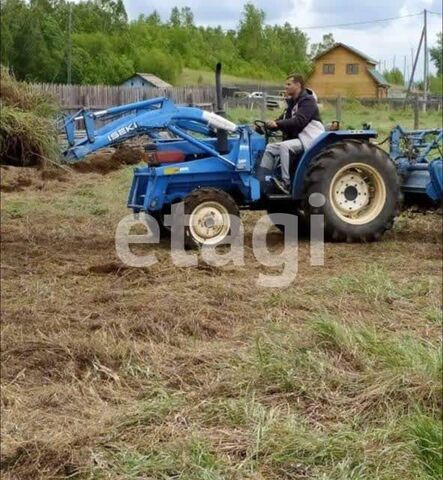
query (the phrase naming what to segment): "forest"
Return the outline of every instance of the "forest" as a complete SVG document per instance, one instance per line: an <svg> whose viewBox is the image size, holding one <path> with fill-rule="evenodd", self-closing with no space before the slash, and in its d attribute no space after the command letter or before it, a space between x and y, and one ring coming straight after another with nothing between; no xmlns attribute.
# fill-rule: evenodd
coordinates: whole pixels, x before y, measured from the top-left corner
<svg viewBox="0 0 443 480"><path fill-rule="evenodd" d="M122 0L88 0L77 3L66 0L1 0L1 62L20 80L35 82L88 84L119 84L137 71L153 73L174 84L184 68L200 71L210 71L219 60L223 63L225 73L248 78L279 81L290 72L308 73L312 65L311 60L315 54L334 43L334 36L326 31L320 43L310 44L308 36L298 28L288 23L281 25L270 25L266 23L265 13L251 3L245 4L236 29L225 30L221 27L199 26L195 24L193 12L189 7L173 7L167 20L162 20L156 10L130 21ZM441 33L429 53L437 69L437 76L429 79L431 91L441 94ZM383 73L389 83L402 85L406 82L398 68ZM202 76L196 82L204 82Z"/></svg>
<svg viewBox="0 0 443 480"><path fill-rule="evenodd" d="M72 83L85 84L117 84L129 77L134 71L153 72L173 84L183 67L205 70L212 69L216 61L222 61L226 72L246 77L273 79L295 70L306 73L309 67L307 36L289 23L279 26L265 25L265 13L251 4L246 4L237 29L225 31L221 28L195 26L192 10L188 7L173 8L169 19L163 22L156 10L130 22L122 0L90 0L75 4L64 0L4 0L1 5L1 49L2 63L12 68L17 78L30 81L66 83L68 74L67 62L71 59Z"/></svg>

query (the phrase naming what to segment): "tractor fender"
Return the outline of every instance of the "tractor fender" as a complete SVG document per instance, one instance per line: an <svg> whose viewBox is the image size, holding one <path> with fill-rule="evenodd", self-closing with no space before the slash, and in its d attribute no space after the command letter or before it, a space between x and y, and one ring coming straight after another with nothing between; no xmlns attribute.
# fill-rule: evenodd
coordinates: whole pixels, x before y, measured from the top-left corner
<svg viewBox="0 0 443 480"><path fill-rule="evenodd" d="M324 149L335 143L345 140L351 139L366 140L377 137L377 133L372 130L340 130L338 131L327 131L321 134L308 150L305 150L297 166L294 177L292 187L292 197L297 200L303 198L303 188L305 180L305 175L312 160Z"/></svg>
<svg viewBox="0 0 443 480"><path fill-rule="evenodd" d="M427 195L435 202L443 200L443 160L435 160L430 163L429 167L430 181L426 188Z"/></svg>

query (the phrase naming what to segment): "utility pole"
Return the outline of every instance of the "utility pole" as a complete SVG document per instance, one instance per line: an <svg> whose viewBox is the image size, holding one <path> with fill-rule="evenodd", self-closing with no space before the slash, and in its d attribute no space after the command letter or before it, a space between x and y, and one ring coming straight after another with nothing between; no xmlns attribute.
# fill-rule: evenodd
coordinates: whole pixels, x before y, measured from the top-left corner
<svg viewBox="0 0 443 480"><path fill-rule="evenodd" d="M396 67L396 55L394 55L393 60L393 71Z"/></svg>
<svg viewBox="0 0 443 480"><path fill-rule="evenodd" d="M408 87L406 95L406 100L410 92L413 82L415 72L423 41L425 31L423 27L418 47L413 64L411 75L409 81Z"/></svg>
<svg viewBox="0 0 443 480"><path fill-rule="evenodd" d="M68 48L67 69L67 84L71 84L72 76L72 2L70 2L69 5L68 26Z"/></svg>
<svg viewBox="0 0 443 480"><path fill-rule="evenodd" d="M428 57L427 34L427 11L428 10L424 9L424 81L423 79L424 85L424 96L423 111L426 111L427 106L428 88Z"/></svg>
<svg viewBox="0 0 443 480"><path fill-rule="evenodd" d="M407 57L405 54L404 59L403 74L404 80L404 84L406 84L407 72L406 74L407 66Z"/></svg>

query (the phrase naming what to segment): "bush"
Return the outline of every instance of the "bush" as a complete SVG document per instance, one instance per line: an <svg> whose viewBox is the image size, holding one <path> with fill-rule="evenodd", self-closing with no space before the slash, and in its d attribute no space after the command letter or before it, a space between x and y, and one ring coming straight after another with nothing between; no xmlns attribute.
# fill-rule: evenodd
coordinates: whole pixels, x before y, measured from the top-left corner
<svg viewBox="0 0 443 480"><path fill-rule="evenodd" d="M30 85L15 80L4 67L1 67L0 76L1 87L0 100L0 153L1 163L5 164L22 166L41 165L48 161L57 161L60 153L58 144L57 131L53 120L58 109L54 100L50 97L33 89Z"/></svg>

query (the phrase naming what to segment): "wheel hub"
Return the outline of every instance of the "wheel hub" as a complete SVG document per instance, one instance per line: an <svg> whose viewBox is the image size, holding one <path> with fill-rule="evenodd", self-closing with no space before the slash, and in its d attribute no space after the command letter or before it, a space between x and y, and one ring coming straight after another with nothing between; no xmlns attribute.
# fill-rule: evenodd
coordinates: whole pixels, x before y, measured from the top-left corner
<svg viewBox="0 0 443 480"><path fill-rule="evenodd" d="M350 201L354 201L357 197L358 195L358 191L356 187L352 186L348 186L347 188L346 186L344 193L346 200Z"/></svg>
<svg viewBox="0 0 443 480"><path fill-rule="evenodd" d="M215 243L222 239L228 232L230 228L230 221L228 213L224 206L216 202L204 202L195 208L191 215L189 228L194 236L196 238L203 243Z"/></svg>
<svg viewBox="0 0 443 480"><path fill-rule="evenodd" d="M354 162L342 167L334 176L330 185L329 197L331 205L337 216L347 223L355 225L362 225L374 220L382 210L386 200L386 187L383 179L379 172L372 166L366 163L358 162Z"/></svg>
<svg viewBox="0 0 443 480"><path fill-rule="evenodd" d="M341 176L335 181L333 194L335 202L338 208L344 212L356 212L364 208L368 203L370 198L368 185L361 175L358 173L349 173Z"/></svg>

